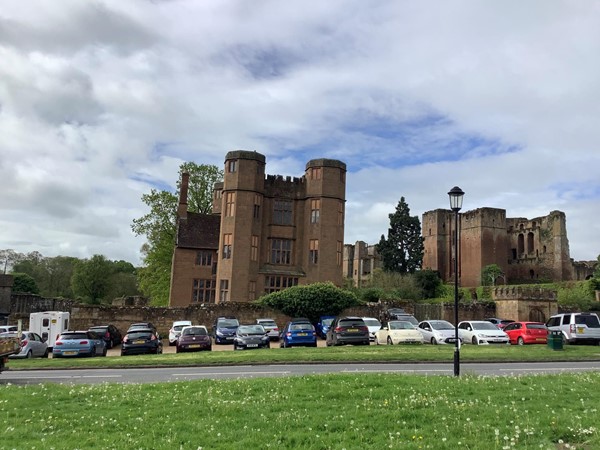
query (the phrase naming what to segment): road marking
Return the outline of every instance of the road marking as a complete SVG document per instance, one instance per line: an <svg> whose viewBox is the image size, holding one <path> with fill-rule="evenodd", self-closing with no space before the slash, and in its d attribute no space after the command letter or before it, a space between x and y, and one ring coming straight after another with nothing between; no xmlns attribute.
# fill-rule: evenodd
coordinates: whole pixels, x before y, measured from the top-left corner
<svg viewBox="0 0 600 450"><path fill-rule="evenodd" d="M399 373L414 372L452 372L452 369L380 369L382 370L374 369L346 369L341 372L348 373L354 373L371 372L375 373L386 372Z"/></svg>
<svg viewBox="0 0 600 450"><path fill-rule="evenodd" d="M181 373L171 374L171 376L209 376L230 375L234 375L243 376L254 375L277 374L290 374L292 371L263 371L259 372L218 372L196 373Z"/></svg>
<svg viewBox="0 0 600 450"><path fill-rule="evenodd" d="M93 378L122 378L122 375L89 375L79 376L61 375L63 376L57 375L49 375L45 376L19 376L19 379L70 379Z"/></svg>

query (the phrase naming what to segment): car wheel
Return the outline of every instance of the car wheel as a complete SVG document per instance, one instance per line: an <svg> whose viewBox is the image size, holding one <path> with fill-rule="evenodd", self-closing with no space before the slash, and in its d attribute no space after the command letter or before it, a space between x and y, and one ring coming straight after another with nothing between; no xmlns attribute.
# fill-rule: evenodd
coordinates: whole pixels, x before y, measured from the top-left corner
<svg viewBox="0 0 600 450"><path fill-rule="evenodd" d="M49 351L47 347L43 355L43 358L48 358L49 356Z"/></svg>
<svg viewBox="0 0 600 450"><path fill-rule="evenodd" d="M102 355L104 357L108 356L107 355L108 349L105 345Z"/></svg>
<svg viewBox="0 0 600 450"><path fill-rule="evenodd" d="M93 357L97 356L96 349L96 347L93 347L91 350L91 357Z"/></svg>
<svg viewBox="0 0 600 450"><path fill-rule="evenodd" d="M28 359L34 358L33 357L32 350L30 350L32 349L28 350L26 357Z"/></svg>
<svg viewBox="0 0 600 450"><path fill-rule="evenodd" d="M387 344L389 345L393 345L393 342L391 337L389 335L387 338Z"/></svg>
<svg viewBox="0 0 600 450"><path fill-rule="evenodd" d="M380 345L379 341L378 340L376 336L375 339L375 343L376 345Z"/></svg>
<svg viewBox="0 0 600 450"><path fill-rule="evenodd" d="M474 336L472 339L472 344L474 345L478 345L478 342L476 337Z"/></svg>
<svg viewBox="0 0 600 450"><path fill-rule="evenodd" d="M176 353L180 353L181 350L180 349L178 345L176 348Z"/></svg>
<svg viewBox="0 0 600 450"><path fill-rule="evenodd" d="M316 341L312 344L311 343L311 347L317 347L318 345Z"/></svg>
<svg viewBox="0 0 600 450"><path fill-rule="evenodd" d="M433 345L437 345L438 343L435 337L432 337L431 340L431 344Z"/></svg>
<svg viewBox="0 0 600 450"><path fill-rule="evenodd" d="M517 340L517 344L519 345L523 345L525 344L523 338L521 337L520 336Z"/></svg>
<svg viewBox="0 0 600 450"><path fill-rule="evenodd" d="M209 346L207 349L207 351L212 351L212 346Z"/></svg>

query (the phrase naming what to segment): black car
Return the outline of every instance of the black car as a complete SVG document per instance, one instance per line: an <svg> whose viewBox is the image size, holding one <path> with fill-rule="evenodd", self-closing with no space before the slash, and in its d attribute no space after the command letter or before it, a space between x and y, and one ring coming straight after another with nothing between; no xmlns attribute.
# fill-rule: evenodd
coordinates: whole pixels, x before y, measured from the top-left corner
<svg viewBox="0 0 600 450"><path fill-rule="evenodd" d="M213 337L216 344L233 344L235 335L237 329L239 325L239 321L234 317L220 317L215 320L213 327Z"/></svg>
<svg viewBox="0 0 600 450"><path fill-rule="evenodd" d="M370 335L369 330L363 319L360 317L354 317L342 316L335 319L326 335L326 346L351 344L362 345L370 345Z"/></svg>
<svg viewBox="0 0 600 450"><path fill-rule="evenodd" d="M121 352L121 356L135 354L142 354L151 353L158 354L162 353L163 347L162 342L156 331L150 328L135 328L126 334L122 341Z"/></svg>
<svg viewBox="0 0 600 450"><path fill-rule="evenodd" d="M241 325L237 327L233 342L234 350L257 348L270 348L270 339L266 331L262 325L257 324L253 325Z"/></svg>
<svg viewBox="0 0 600 450"><path fill-rule="evenodd" d="M402 308L388 308L385 314L386 318L383 322L387 322L391 320L397 320L408 321L414 325L418 327L419 322L414 316L408 313Z"/></svg>
<svg viewBox="0 0 600 450"><path fill-rule="evenodd" d="M116 345L121 344L122 336L119 330L113 325L109 324L109 325L96 326L90 327L88 331L92 331L96 333L102 337L106 343L108 349L112 348Z"/></svg>

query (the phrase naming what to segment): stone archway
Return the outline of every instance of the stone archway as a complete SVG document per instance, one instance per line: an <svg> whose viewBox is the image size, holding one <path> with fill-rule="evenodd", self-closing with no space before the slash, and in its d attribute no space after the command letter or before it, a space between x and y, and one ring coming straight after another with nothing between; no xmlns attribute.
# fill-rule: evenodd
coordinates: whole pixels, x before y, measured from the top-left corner
<svg viewBox="0 0 600 450"><path fill-rule="evenodd" d="M546 318L544 312L537 308L531 308L529 312L529 321L545 323L546 322Z"/></svg>

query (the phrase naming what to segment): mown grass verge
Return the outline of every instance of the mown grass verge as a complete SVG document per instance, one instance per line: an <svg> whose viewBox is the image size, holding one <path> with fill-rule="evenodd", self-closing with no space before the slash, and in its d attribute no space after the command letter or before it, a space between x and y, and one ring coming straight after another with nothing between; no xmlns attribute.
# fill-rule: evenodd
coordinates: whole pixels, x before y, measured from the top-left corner
<svg viewBox="0 0 600 450"><path fill-rule="evenodd" d="M600 373L504 377L464 376L460 377L377 374L309 375L311 376L218 381L212 380L156 384L46 385L0 386L0 449L245 449L482 449L587 449L600 448L597 419L600 400Z"/></svg>
<svg viewBox="0 0 600 450"><path fill-rule="evenodd" d="M71 358L22 360L10 360L9 367L13 369L54 368L128 367L143 366L198 366L234 364L320 363L339 362L452 362L454 347L425 345L415 346L371 346L367 347L352 346L321 348L303 348L238 351L223 351L154 355L142 355L122 357ZM563 350L553 350L544 345L520 346L481 346L463 345L461 349L461 360L466 362L541 361L564 360L569 361L600 360L600 346L565 346Z"/></svg>

